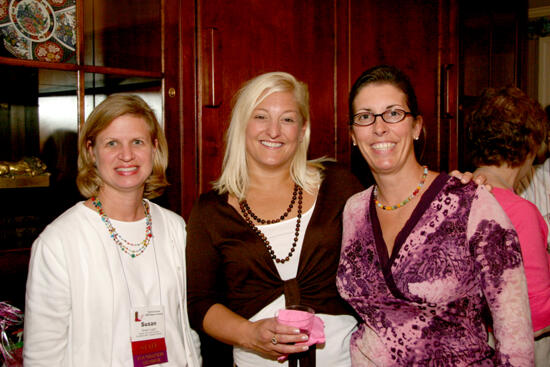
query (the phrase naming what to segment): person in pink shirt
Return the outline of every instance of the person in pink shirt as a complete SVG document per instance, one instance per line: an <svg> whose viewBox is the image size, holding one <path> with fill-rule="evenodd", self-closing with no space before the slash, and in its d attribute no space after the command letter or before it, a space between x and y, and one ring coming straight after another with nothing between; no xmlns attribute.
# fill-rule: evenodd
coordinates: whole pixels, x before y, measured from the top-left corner
<svg viewBox="0 0 550 367"><path fill-rule="evenodd" d="M474 174L483 174L487 179L487 183L493 186L492 192L510 219L519 236L527 282L532 321L535 338L535 366L548 366L550 362L550 255L546 250L546 241L548 229L544 219L535 205L517 195L514 190L520 181L530 170L537 152L540 148L547 133L546 115L539 103L531 99L520 90L512 86L499 89L486 89L477 104L467 117L469 150L474 164L478 167Z"/></svg>

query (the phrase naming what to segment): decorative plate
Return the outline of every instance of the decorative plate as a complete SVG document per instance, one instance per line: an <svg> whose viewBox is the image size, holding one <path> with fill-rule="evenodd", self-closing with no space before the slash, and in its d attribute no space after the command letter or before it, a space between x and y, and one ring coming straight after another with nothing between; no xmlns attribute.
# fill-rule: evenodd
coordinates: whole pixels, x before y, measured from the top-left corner
<svg viewBox="0 0 550 367"><path fill-rule="evenodd" d="M4 48L15 57L25 59L53 62L66 62L74 57L76 46L76 0L0 0L0 35L2 35Z"/></svg>

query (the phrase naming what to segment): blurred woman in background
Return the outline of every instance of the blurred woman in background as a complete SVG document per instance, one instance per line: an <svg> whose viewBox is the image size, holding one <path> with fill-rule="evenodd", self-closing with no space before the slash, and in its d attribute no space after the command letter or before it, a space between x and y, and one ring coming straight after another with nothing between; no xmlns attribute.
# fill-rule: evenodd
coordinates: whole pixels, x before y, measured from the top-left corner
<svg viewBox="0 0 550 367"><path fill-rule="evenodd" d="M478 167L474 174L482 174L487 178L487 182L493 186L492 192L510 219L519 236L527 282L533 329L536 340L535 344L536 366L550 366L550 337L544 337L550 330L550 255L546 250L546 241L548 229L544 219L534 204L518 196L514 191L520 181L530 171L535 157L547 135L547 123L545 113L538 102L528 97L524 92L513 86L499 89L490 88L484 91L477 105L468 116L467 121L469 136L468 147L473 163Z"/></svg>

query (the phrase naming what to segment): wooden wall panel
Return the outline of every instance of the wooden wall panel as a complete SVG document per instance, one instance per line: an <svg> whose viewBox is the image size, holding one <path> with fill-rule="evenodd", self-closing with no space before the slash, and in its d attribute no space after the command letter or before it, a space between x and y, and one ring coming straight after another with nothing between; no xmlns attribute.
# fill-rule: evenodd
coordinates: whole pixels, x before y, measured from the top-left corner
<svg viewBox="0 0 550 367"><path fill-rule="evenodd" d="M213 47L204 44L199 46L201 53L199 57L199 68L207 67L209 71L199 70L198 126L199 182L200 192L211 188L210 182L219 176L224 149L223 138L229 122L233 96L245 81L261 73L279 70L289 72L308 84L311 101L312 136L310 150L310 157L324 155L335 157L337 151L335 101L335 1L283 0L275 2L244 0L233 2L219 0L199 1L198 40L210 42L209 36L205 37L204 33L210 34L215 28ZM219 87L217 107L209 107L202 93L211 92L210 68L214 65L214 80ZM209 51L214 48L216 60L211 60Z"/></svg>
<svg viewBox="0 0 550 367"><path fill-rule="evenodd" d="M335 37L336 41L335 62L335 90L333 91L335 95L335 103L337 150L336 158L341 162L350 166L351 160L351 144L348 105L348 96L352 81L350 73L350 57L351 53L350 46L350 22L349 22L351 7L350 1L337 1L334 15L335 19Z"/></svg>
<svg viewBox="0 0 550 367"><path fill-rule="evenodd" d="M163 5L164 22L163 43L163 70L165 77L163 88L165 127L169 148L169 156L168 179L171 184L168 188L166 194L158 200L164 205L187 218L196 197L197 187L196 120L196 79L195 2L183 0L164 0Z"/></svg>
<svg viewBox="0 0 550 367"><path fill-rule="evenodd" d="M459 168L463 170L474 170L474 166L470 161L465 143L466 139L466 131L465 118L483 90L488 87L502 87L508 85L513 85L527 91L527 72L525 60L527 49L527 0L520 0L509 2L502 2L494 0L482 2L471 0L460 1L459 16L460 59L461 67L460 72L458 133L459 144L458 149Z"/></svg>
<svg viewBox="0 0 550 367"><path fill-rule="evenodd" d="M330 156L350 165L353 171L368 184L370 171L357 150L350 147L347 102L347 96L352 83L362 71L379 63L394 64L409 74L416 90L427 133L420 161L435 170L449 171L456 168L460 161L462 127L459 121L459 79L464 77L464 68L468 69L468 59L461 59L459 53L459 14L463 5L456 0L387 0L382 3L374 0L282 0L277 2L200 0L196 3L195 31L196 70L186 62L183 83L195 83L195 110L190 112L189 95L184 96L184 127L182 155L182 174L186 180L195 179L182 196L182 212L186 217L197 194L210 189L212 181L219 177L224 151L224 134L229 121L233 95L245 81L261 73L277 70L288 71L307 83L311 93L312 135L309 157ZM496 74L509 75L507 69L495 70ZM468 46L473 53L477 50L474 43ZM198 79L192 80L190 69ZM187 14L184 19L193 22ZM186 29L191 28L182 20ZM510 33L507 27L501 31Z"/></svg>
<svg viewBox="0 0 550 367"><path fill-rule="evenodd" d="M350 12L350 73L352 82L366 69L379 64L388 64L396 66L408 74L417 94L420 111L423 116L427 135L424 152L421 162L427 164L431 169L438 170L443 168L438 155L441 148L438 114L439 78L440 74L439 25L441 1L435 0L424 1L420 0L409 1L389 0L382 2L370 0L352 0ZM368 168L355 147L352 152L352 170L359 176L363 177L368 174Z"/></svg>

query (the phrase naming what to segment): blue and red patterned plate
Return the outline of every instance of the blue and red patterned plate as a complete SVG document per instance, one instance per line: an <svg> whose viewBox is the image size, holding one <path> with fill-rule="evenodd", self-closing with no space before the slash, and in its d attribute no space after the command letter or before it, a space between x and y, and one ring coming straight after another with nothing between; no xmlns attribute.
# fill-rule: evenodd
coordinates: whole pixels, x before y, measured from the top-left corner
<svg viewBox="0 0 550 367"><path fill-rule="evenodd" d="M0 0L0 31L5 49L15 57L23 59L53 62L69 62L74 58L76 46L76 0Z"/></svg>

